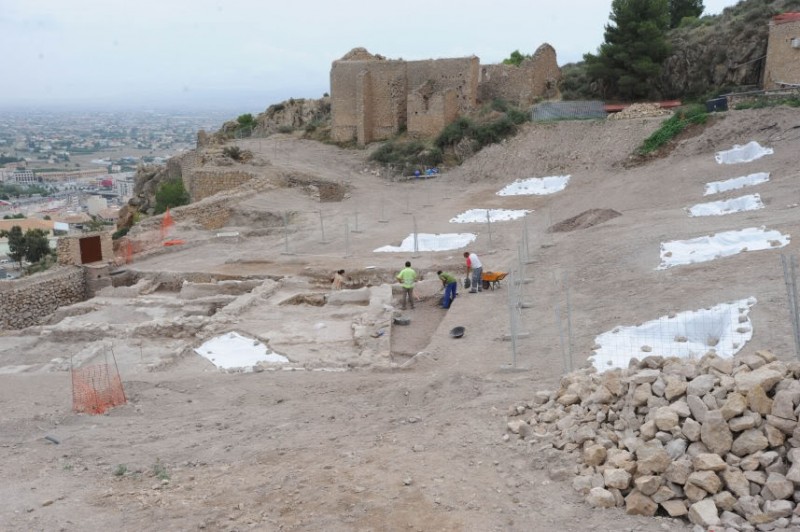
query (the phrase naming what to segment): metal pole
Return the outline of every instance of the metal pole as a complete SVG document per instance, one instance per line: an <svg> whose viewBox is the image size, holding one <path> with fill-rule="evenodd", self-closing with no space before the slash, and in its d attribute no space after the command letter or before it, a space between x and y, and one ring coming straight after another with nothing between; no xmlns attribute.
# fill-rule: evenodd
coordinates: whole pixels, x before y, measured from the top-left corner
<svg viewBox="0 0 800 532"><path fill-rule="evenodd" d="M413 222L413 253L412 257L414 258L419 257L419 244L418 237L417 224L415 215L412 216Z"/></svg>
<svg viewBox="0 0 800 532"><path fill-rule="evenodd" d="M412 214L410 207L410 194L408 189L406 189L406 197L405 195L406 203L406 207L404 213L405 214Z"/></svg>
<svg viewBox="0 0 800 532"><path fill-rule="evenodd" d="M349 257L350 255L350 243L349 236L350 232L349 227L349 219L345 217L344 231L345 229L345 258Z"/></svg>
<svg viewBox="0 0 800 532"><path fill-rule="evenodd" d="M321 210L320 209L319 214L321 233L322 238L320 243L325 244L327 243L325 236L324 224L323 219L323 214Z"/></svg>
<svg viewBox="0 0 800 532"><path fill-rule="evenodd" d="M490 247L492 247L492 241L491 224L490 209L486 209L486 214L487 228Z"/></svg>
<svg viewBox="0 0 800 532"><path fill-rule="evenodd" d="M567 373L566 359L565 346L565 342L563 330L561 317L560 304L556 303L555 309L554 309L556 321L559 333L561 349L562 357L562 372Z"/></svg>
<svg viewBox="0 0 800 532"><path fill-rule="evenodd" d="M355 221L354 229L350 232L356 233L360 233L363 231L359 230L358 217L359 213L357 209L356 209L354 213Z"/></svg>
<svg viewBox="0 0 800 532"><path fill-rule="evenodd" d="M288 212L284 211L283 215L284 235L284 250L283 254L290 255L289 246L289 242L288 219Z"/></svg>
<svg viewBox="0 0 800 532"><path fill-rule="evenodd" d="M568 362L569 372L573 371L573 360L572 335L571 313L570 290L568 273L565 271L563 280L566 299L567 323L568 357Z"/></svg>
<svg viewBox="0 0 800 532"><path fill-rule="evenodd" d="M796 279L796 257L783 254L781 257L787 294L790 319L792 325L796 356L800 357L800 318L798 314L797 286Z"/></svg>
<svg viewBox="0 0 800 532"><path fill-rule="evenodd" d="M377 221L380 223L387 223L390 221L386 218L385 205L386 199L382 195L380 203L380 219Z"/></svg>

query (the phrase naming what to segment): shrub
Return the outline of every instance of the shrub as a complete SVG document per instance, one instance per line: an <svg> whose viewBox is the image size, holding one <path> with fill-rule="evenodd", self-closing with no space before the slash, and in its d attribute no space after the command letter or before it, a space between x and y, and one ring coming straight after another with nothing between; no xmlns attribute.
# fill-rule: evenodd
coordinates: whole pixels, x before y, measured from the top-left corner
<svg viewBox="0 0 800 532"><path fill-rule="evenodd" d="M294 128L291 126L285 125L278 127L278 132L281 133L285 134L289 134L294 132Z"/></svg>
<svg viewBox="0 0 800 532"><path fill-rule="evenodd" d="M646 155L653 152L667 143L692 124L704 124L707 120L709 116L702 105L692 105L678 109L673 116L663 122L659 129L657 130L646 139L637 151L641 155Z"/></svg>
<svg viewBox="0 0 800 532"><path fill-rule="evenodd" d="M419 140L405 141L392 140L385 143L376 150L370 156L370 160L395 168L404 174L411 174L413 170L423 166L438 166L443 160L442 151L437 148L427 146Z"/></svg>
<svg viewBox="0 0 800 532"><path fill-rule="evenodd" d="M164 212L169 208L190 204L190 198L181 179L173 179L162 183L156 192L155 196L156 200L155 210L155 214L160 214Z"/></svg>
<svg viewBox="0 0 800 532"><path fill-rule="evenodd" d="M128 234L130 228L128 227L124 227L112 233L112 240L116 240L125 236Z"/></svg>
<svg viewBox="0 0 800 532"><path fill-rule="evenodd" d="M242 151L240 147L236 146L228 146L223 149L223 155L227 156L233 160L237 161L241 160L242 156Z"/></svg>

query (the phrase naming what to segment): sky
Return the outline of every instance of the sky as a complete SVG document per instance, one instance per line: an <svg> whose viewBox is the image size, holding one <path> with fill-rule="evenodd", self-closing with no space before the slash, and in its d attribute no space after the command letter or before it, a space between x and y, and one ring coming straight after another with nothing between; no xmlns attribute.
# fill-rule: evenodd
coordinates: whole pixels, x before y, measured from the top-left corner
<svg viewBox="0 0 800 532"><path fill-rule="evenodd" d="M472 0L410 0L386 2L375 0L307 1L241 0L0 0L0 48L3 52L3 73L0 85L0 108L29 107L122 107L171 106L228 108L256 112L288 98L317 98L329 91L330 63L357 46L389 58L421 59L478 55L483 64L498 63L515 50L532 54L544 41L555 47L560 65L580 60L585 52L594 52L603 40L603 29L608 20L612 0L495 0L491 2ZM705 14L718 14L725 7L737 4L736 0L705 0Z"/></svg>

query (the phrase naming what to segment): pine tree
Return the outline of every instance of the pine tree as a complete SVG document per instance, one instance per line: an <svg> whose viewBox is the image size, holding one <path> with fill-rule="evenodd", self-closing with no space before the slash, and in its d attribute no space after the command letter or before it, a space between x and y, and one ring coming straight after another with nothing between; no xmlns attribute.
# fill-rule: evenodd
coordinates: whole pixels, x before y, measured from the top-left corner
<svg viewBox="0 0 800 532"><path fill-rule="evenodd" d="M7 234L8 237L9 257L21 265L22 261L25 256L25 239L21 227L16 225L11 227Z"/></svg>
<svg viewBox="0 0 800 532"><path fill-rule="evenodd" d="M46 232L40 229L29 229L25 234L24 238L25 256L26 260L32 263L38 262L44 257L48 255L53 251L50 248Z"/></svg>
<svg viewBox="0 0 800 532"><path fill-rule="evenodd" d="M704 5L702 0L669 0L670 22L670 28L675 28L679 26L683 18L688 17L700 17L704 10Z"/></svg>
<svg viewBox="0 0 800 532"><path fill-rule="evenodd" d="M657 96L655 88L662 62L668 57L669 47L666 36L670 21L668 0L613 0L609 23L605 28L605 41L600 47L597 55L588 54L584 55L591 78L601 80L606 98L639 99Z"/></svg>

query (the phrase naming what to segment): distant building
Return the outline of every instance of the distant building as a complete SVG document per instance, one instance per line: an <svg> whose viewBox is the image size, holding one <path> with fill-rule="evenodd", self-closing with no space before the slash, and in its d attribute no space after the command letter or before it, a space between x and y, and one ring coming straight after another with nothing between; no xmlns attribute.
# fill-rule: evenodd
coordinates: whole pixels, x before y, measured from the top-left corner
<svg viewBox="0 0 800 532"><path fill-rule="evenodd" d="M39 182L35 174L32 170L22 169L17 169L11 173L10 180L22 185L27 185L38 184Z"/></svg>
<svg viewBox="0 0 800 532"><path fill-rule="evenodd" d="M763 87L766 91L790 87L795 88L800 88L800 12L790 12L774 16L769 24L769 32L767 54L764 74Z"/></svg>
<svg viewBox="0 0 800 532"><path fill-rule="evenodd" d="M88 213L93 216L97 216L101 210L108 208L108 204L106 198L96 195L92 195L87 198L86 203Z"/></svg>

